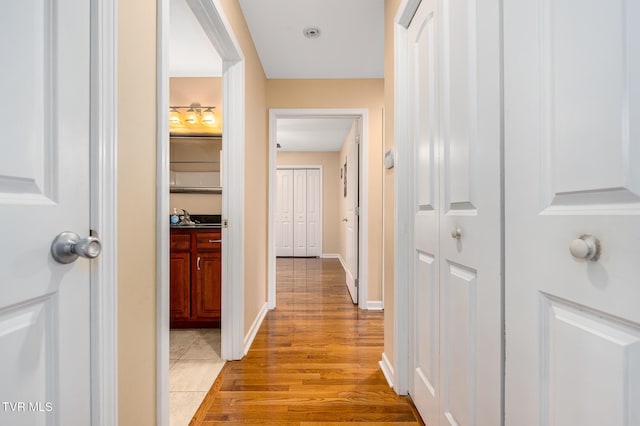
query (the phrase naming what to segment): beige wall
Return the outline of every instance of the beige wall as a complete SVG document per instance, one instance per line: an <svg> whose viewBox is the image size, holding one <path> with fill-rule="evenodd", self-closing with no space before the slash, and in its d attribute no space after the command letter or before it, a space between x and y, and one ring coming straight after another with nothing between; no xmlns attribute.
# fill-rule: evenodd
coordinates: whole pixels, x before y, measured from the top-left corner
<svg viewBox="0 0 640 426"><path fill-rule="evenodd" d="M118 418L120 425L156 425L156 221L156 78L156 0L139 0L130 2L119 2L118 11L118 237L118 400L119 409ZM149 220L126 220L133 215L137 218L145 218Z"/></svg>
<svg viewBox="0 0 640 426"><path fill-rule="evenodd" d="M394 189L394 169L388 170L384 169L384 199L383 203L384 225L384 249L383 253L384 273L384 351L390 362L394 365L394 333L395 325L393 317L394 313L394 226L395 222L394 209L395 194ZM385 0L385 66L384 99L385 116L384 121L384 151L394 146L394 63L394 19L401 0Z"/></svg>
<svg viewBox="0 0 640 426"><path fill-rule="evenodd" d="M322 201L323 205L322 242L323 254L335 254L339 253L340 247L340 232L341 218L339 208L339 202L342 197L341 188L339 152L293 152L281 151L277 153L277 166L298 165L321 165L323 169L322 172L322 182L323 188Z"/></svg>
<svg viewBox="0 0 640 426"><path fill-rule="evenodd" d="M382 169L382 122L384 98L384 80L380 79L286 79L273 79L267 81L267 108L359 108L368 110L369 122L368 160L369 170L368 212L369 216L368 235L369 240L368 255L368 301L378 301L382 299L382 186L383 182Z"/></svg>
<svg viewBox="0 0 640 426"><path fill-rule="evenodd" d="M268 213L268 160L266 86L266 78L241 10L237 0L222 0L223 9L232 27L245 59L245 228L245 335L248 331L267 300L267 247ZM229 218L231 225L234 218Z"/></svg>
<svg viewBox="0 0 640 426"><path fill-rule="evenodd" d="M126 220L134 211L137 217L156 218L156 0L138 0L134 2L120 2L118 9L118 286L118 420L121 425L155 425L156 419L156 220ZM267 139L266 80L241 12L237 0L223 0L222 5L245 57L246 132L245 197L250 209L246 209L245 226L245 329L249 328L266 300L267 204Z"/></svg>

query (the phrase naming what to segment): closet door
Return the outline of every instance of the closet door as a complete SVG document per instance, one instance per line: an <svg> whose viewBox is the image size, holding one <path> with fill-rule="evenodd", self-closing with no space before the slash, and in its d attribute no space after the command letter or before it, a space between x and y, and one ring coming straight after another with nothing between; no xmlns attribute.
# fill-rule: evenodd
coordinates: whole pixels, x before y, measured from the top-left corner
<svg viewBox="0 0 640 426"><path fill-rule="evenodd" d="M276 213L276 256L293 256L293 170L278 169L276 174L277 178L277 189L276 200L277 204Z"/></svg>
<svg viewBox="0 0 640 426"><path fill-rule="evenodd" d="M423 0L409 28L410 90L412 97L411 133L414 152L414 230L413 313L413 381L412 396L421 414L429 425L499 425L501 421L501 286L500 121L500 13L498 0L486 0L479 8L474 0L447 1Z"/></svg>
<svg viewBox="0 0 640 426"><path fill-rule="evenodd" d="M414 229L412 285L413 292L411 347L411 361L410 394L425 423L437 426L440 412L440 312L439 295L440 291L439 270L439 211L438 132L437 65L438 43L438 2L434 0L423 0L409 27L409 88L411 95L411 141L414 155L412 179L413 192L413 225Z"/></svg>
<svg viewBox="0 0 640 426"><path fill-rule="evenodd" d="M504 3L506 207L506 381L505 385L506 425L532 425L629 426L640 425L640 152L640 7L639 1L515 0Z"/></svg>
<svg viewBox="0 0 640 426"><path fill-rule="evenodd" d="M306 236L306 256L320 256L321 254L321 201L321 185L320 180L321 178L319 169L306 169L306 217L307 221Z"/></svg>
<svg viewBox="0 0 640 426"><path fill-rule="evenodd" d="M297 169L293 171L294 186L293 187L294 228L293 239L293 255L297 257L303 257L307 256L307 171L304 169Z"/></svg>
<svg viewBox="0 0 640 426"><path fill-rule="evenodd" d="M440 162L441 189L440 194L440 342L441 425L500 425L502 416L501 397L502 326L501 309L501 208L500 157L501 125L500 0L442 1L441 41Z"/></svg>

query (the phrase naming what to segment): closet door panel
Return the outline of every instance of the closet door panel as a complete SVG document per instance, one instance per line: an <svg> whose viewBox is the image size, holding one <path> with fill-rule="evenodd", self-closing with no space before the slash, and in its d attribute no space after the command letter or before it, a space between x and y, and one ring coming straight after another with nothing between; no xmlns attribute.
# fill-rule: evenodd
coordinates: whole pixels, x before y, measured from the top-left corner
<svg viewBox="0 0 640 426"><path fill-rule="evenodd" d="M322 235L321 228L321 196L320 169L307 169L306 209L307 224L306 235L307 256L321 256L321 241Z"/></svg>
<svg viewBox="0 0 640 426"><path fill-rule="evenodd" d="M294 256L307 257L307 214L306 210L307 200L307 170L293 170L294 184L294 195L293 199L294 217L294 233L293 237L294 245L293 250Z"/></svg>
<svg viewBox="0 0 640 426"><path fill-rule="evenodd" d="M277 192L276 199L277 205L276 210L276 256L293 256L293 170L278 169L277 172Z"/></svg>

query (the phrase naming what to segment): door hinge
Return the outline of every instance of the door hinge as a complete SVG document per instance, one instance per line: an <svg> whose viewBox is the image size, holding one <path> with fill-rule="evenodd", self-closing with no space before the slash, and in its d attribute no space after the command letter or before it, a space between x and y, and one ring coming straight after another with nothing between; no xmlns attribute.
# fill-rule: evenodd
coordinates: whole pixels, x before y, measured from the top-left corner
<svg viewBox="0 0 640 426"><path fill-rule="evenodd" d="M360 144L361 138L358 134L355 138L355 142L356 144Z"/></svg>
<svg viewBox="0 0 640 426"><path fill-rule="evenodd" d="M221 222L222 228L227 229L228 227L228 221L227 219L223 219Z"/></svg>
<svg viewBox="0 0 640 426"><path fill-rule="evenodd" d="M355 210L355 215L358 216L360 215L360 207L356 207Z"/></svg>
<svg viewBox="0 0 640 426"><path fill-rule="evenodd" d="M354 282L355 288L358 288L359 286L359 280L357 277Z"/></svg>

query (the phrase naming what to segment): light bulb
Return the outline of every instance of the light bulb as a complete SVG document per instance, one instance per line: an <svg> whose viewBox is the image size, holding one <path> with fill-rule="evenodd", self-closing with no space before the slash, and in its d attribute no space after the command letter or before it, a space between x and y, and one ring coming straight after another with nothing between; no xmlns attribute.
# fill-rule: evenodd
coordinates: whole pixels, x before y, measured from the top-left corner
<svg viewBox="0 0 640 426"><path fill-rule="evenodd" d="M202 117L201 121L203 125L211 127L215 127L217 125L217 121L214 112L210 109L212 108L208 108L202 113Z"/></svg>
<svg viewBox="0 0 640 426"><path fill-rule="evenodd" d="M182 118L178 110L174 108L171 108L170 112L169 117L170 126L181 126L185 123L183 123Z"/></svg>
<svg viewBox="0 0 640 426"><path fill-rule="evenodd" d="M194 125L197 124L198 120L196 111L192 108L191 108L186 111L184 119L186 123L190 125Z"/></svg>

